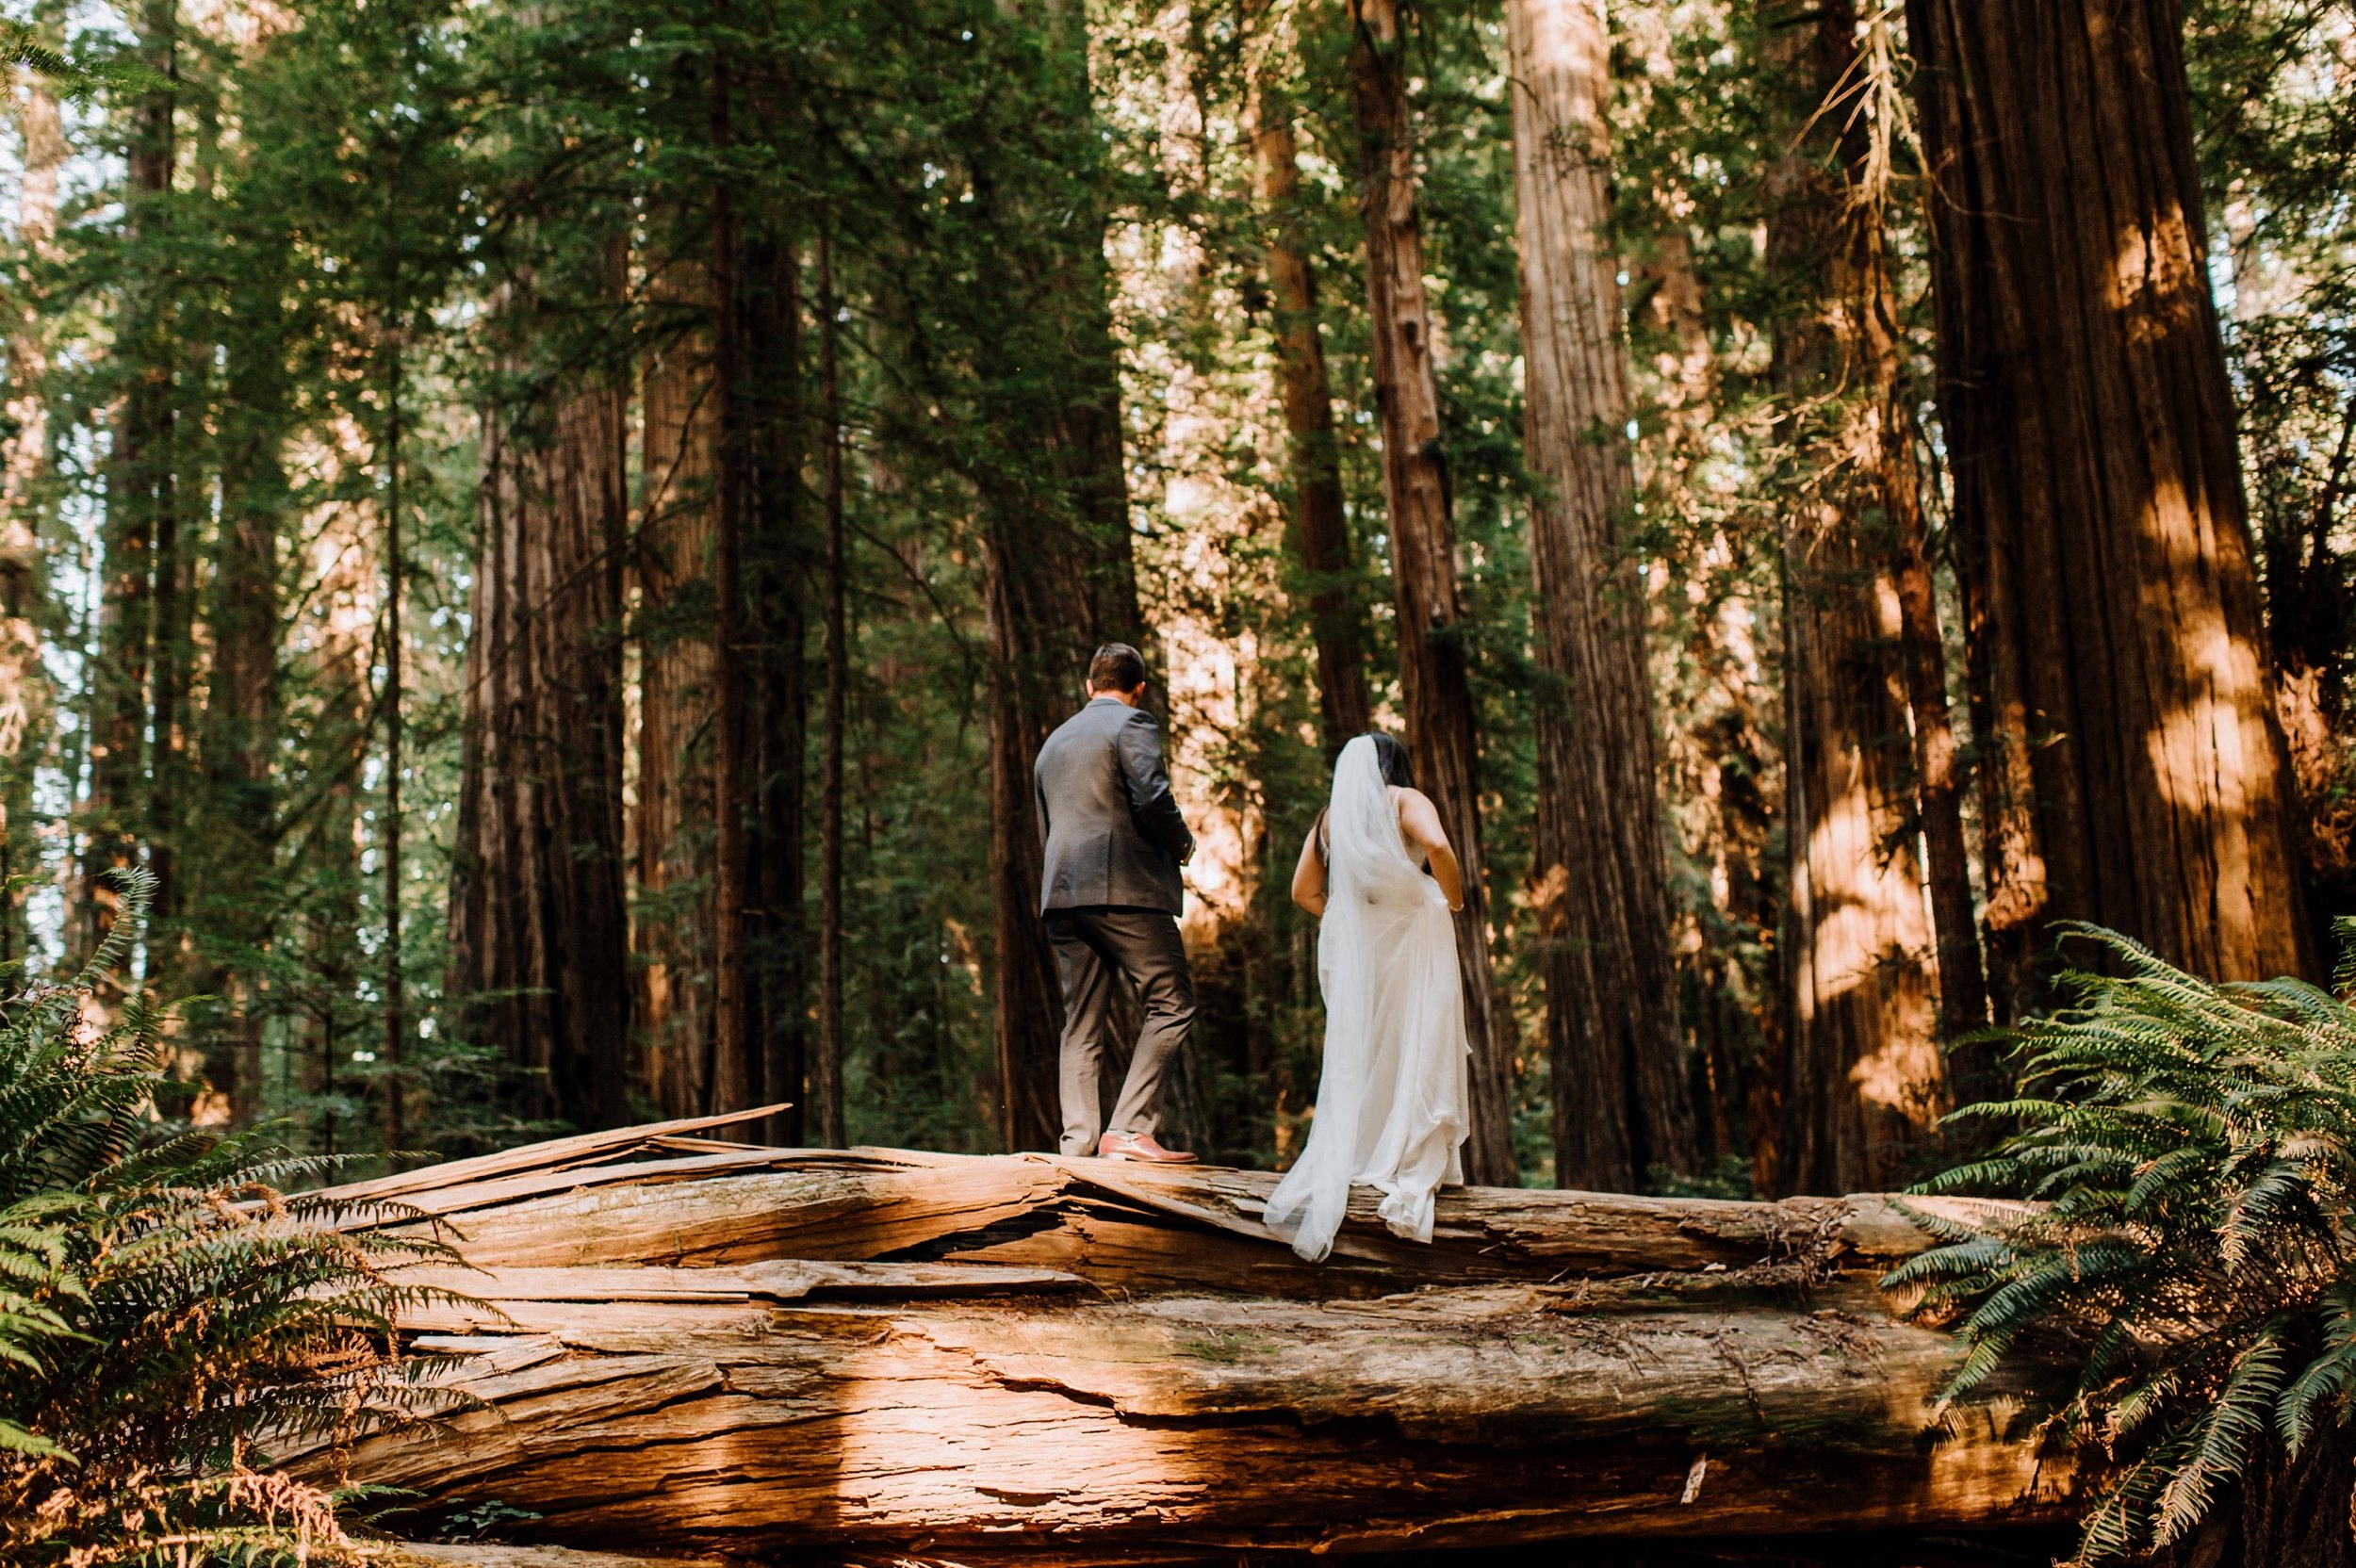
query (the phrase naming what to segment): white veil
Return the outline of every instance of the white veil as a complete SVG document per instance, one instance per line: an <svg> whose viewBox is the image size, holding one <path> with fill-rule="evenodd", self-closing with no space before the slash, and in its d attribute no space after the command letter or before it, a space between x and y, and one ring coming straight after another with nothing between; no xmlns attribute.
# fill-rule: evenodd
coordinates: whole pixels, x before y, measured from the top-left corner
<svg viewBox="0 0 2356 1568"><path fill-rule="evenodd" d="M1325 1257L1346 1213L1351 1181L1368 1182L1383 1191L1383 1218L1399 1233L1430 1239L1433 1190L1443 1180L1461 1180L1456 1150L1464 1135L1465 1047L1452 923L1440 888L1409 854L1371 735L1348 742L1337 761L1325 827L1328 903L1319 932L1319 977L1328 1013L1319 1096L1307 1146L1270 1197L1265 1218L1309 1259Z"/></svg>

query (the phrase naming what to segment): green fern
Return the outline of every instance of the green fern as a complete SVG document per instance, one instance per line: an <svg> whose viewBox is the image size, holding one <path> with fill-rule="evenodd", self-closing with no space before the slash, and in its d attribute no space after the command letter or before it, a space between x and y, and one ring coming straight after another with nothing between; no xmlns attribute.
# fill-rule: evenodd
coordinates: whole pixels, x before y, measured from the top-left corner
<svg viewBox="0 0 2356 1568"><path fill-rule="evenodd" d="M1985 1228L1918 1215L1941 1244L1887 1275L1884 1287L1913 1294L1913 1313L1955 1325L1965 1350L1943 1393L1951 1400L2022 1357L2070 1356L2080 1375L2060 1426L2102 1462L2105 1488L2083 1527L2080 1562L2118 1561L2185 1539L2254 1462L2299 1456L2319 1431L2356 1420L2356 1006L2299 981L2215 986L2173 969L2130 939L2095 927L2072 929L2105 949L2120 972L2066 975L2069 1007L2005 1034L2021 1073L2018 1096L1955 1113L2017 1128L1993 1154L1923 1184L1921 1191L2009 1195L2037 1201ZM2343 984L2356 979L2356 923L2343 923Z"/></svg>
<svg viewBox="0 0 2356 1568"><path fill-rule="evenodd" d="M430 1294L401 1282L403 1266L455 1257L431 1229L367 1223L420 1217L388 1206L357 1207L282 1189L322 1169L321 1162L274 1156L255 1136L214 1137L161 1119L172 1086L162 1069L166 1014L133 996L107 1028L87 1022L98 978L116 965L146 905L150 881L131 874L115 936L72 985L37 987L0 1003L0 1560L15 1563L340 1561L354 1559L330 1494L272 1471L273 1447L347 1439L434 1411L433 1388L399 1358L392 1330L400 1314Z"/></svg>

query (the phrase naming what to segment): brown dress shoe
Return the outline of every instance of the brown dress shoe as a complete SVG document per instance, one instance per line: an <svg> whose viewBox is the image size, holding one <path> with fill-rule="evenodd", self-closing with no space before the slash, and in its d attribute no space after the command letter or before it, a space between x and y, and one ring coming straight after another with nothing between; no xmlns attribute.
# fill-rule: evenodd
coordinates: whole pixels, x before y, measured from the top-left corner
<svg viewBox="0 0 2356 1568"><path fill-rule="evenodd" d="M1101 1136L1097 1152L1099 1156L1107 1159L1174 1165L1197 1163L1198 1156L1192 1152L1175 1152L1165 1149L1150 1135L1109 1132Z"/></svg>

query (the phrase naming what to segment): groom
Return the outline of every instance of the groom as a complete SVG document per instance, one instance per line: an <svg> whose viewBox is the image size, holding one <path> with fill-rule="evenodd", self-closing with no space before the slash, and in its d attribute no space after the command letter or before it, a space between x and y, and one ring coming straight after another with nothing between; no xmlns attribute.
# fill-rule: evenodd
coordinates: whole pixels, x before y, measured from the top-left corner
<svg viewBox="0 0 2356 1568"><path fill-rule="evenodd" d="M1182 909L1181 866L1192 856L1194 841L1172 796L1154 720L1138 709L1147 679L1143 660L1134 647L1115 643L1099 648L1089 664L1089 703L1045 740L1034 774L1044 845L1041 911L1057 956L1066 1013L1060 1057L1061 1153L1167 1164L1193 1163L1196 1155L1165 1150L1154 1138L1164 1079L1187 1035L1196 1010L1190 972L1175 919ZM1143 1006L1144 1023L1108 1127L1102 1120L1100 1086L1115 972L1127 976Z"/></svg>

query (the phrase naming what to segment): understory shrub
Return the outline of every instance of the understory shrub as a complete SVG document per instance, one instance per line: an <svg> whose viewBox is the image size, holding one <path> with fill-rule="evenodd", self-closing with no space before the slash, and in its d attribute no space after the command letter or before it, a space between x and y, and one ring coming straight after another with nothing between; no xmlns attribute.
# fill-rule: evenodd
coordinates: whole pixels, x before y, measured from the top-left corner
<svg viewBox="0 0 2356 1568"><path fill-rule="evenodd" d="M1955 1112L2009 1129L1995 1152L1915 1189L2032 1199L1971 1224L1918 1213L1942 1243L1887 1276L1887 1288L1919 1294L1913 1312L1955 1325L1966 1349L1943 1394L1959 1397L2011 1363L2064 1361L2076 1381L2052 1429L2093 1463L2101 1491L2084 1527L2079 1560L2095 1564L2199 1544L2201 1560L2306 1564L2349 1560L2350 1413L2356 1410L2356 1006L2304 982L2215 985L2182 972L2117 933L2080 926L2073 934L2101 947L2112 972L2075 972L2064 978L2066 1007L2008 1032L2021 1086L2016 1098ZM2356 986L2356 935L2344 926L2340 990Z"/></svg>
<svg viewBox="0 0 2356 1568"><path fill-rule="evenodd" d="M165 1069L168 1014L132 993L108 1011L97 1005L103 981L117 971L146 903L147 879L125 877L123 913L103 949L72 983L26 986L0 1001L0 1561L22 1564L347 1562L361 1553L338 1522L336 1494L273 1469L273 1455L341 1441L432 1412L432 1389L398 1355L391 1330L397 1311L426 1294L399 1282L401 1266L453 1257L430 1228L395 1234L378 1227L415 1217L388 1204L357 1204L285 1190L321 1172L321 1161L276 1156L259 1135L218 1135L171 1119L175 1086Z"/></svg>

